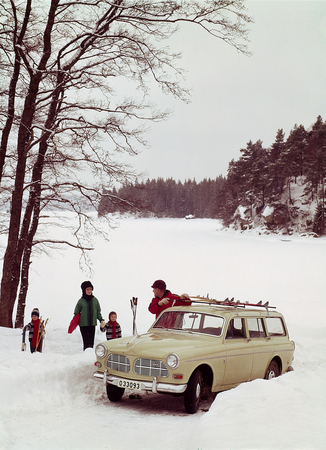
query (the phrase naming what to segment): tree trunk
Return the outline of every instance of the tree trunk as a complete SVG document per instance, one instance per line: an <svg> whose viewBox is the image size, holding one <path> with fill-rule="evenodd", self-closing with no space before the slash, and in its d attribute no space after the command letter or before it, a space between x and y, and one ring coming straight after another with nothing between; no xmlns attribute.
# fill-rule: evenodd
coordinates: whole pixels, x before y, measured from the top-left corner
<svg viewBox="0 0 326 450"><path fill-rule="evenodd" d="M21 274L20 285L17 308L15 324L15 328L23 328L24 324L25 308L26 304L26 300L29 282L29 267L31 263L30 259L32 247L33 246L29 245L25 248L23 258Z"/></svg>
<svg viewBox="0 0 326 450"><path fill-rule="evenodd" d="M8 243L4 257L3 266L3 274L1 283L0 326L7 327L12 327L12 316L15 299L12 298L12 289L14 280L15 268L19 262L16 258L22 209L22 200L24 180L26 161L26 157L18 159L15 187L12 198L8 239Z"/></svg>

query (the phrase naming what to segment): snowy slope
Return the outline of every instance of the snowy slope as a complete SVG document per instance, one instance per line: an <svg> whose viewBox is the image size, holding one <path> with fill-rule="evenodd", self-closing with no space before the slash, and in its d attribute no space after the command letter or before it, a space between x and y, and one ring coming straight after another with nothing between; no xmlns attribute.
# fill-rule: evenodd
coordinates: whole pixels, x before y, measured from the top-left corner
<svg viewBox="0 0 326 450"><path fill-rule="evenodd" d="M252 236L222 231L219 222L211 220L122 219L119 228L111 232L109 244L98 241L93 255L94 293L99 299L104 317L113 309L117 311L124 335L132 334L132 318L129 300L133 295L139 298L137 321L139 333L148 329L154 317L146 310L152 296L151 283L158 278L164 278L172 292L207 295L216 298L234 297L241 300L268 301L285 315L291 337L296 343L294 371L274 380L256 380L220 394L212 401L203 403L201 410L195 415L187 415L183 408L183 399L170 396L144 394L141 399L131 399L127 392L120 403L109 403L103 384L92 379L95 357L92 348L83 353L79 330L68 336L67 328L80 293L80 283L88 277L78 268L78 256L70 250L53 254L51 259L44 256L34 261L26 314L26 324L33 307L39 307L42 315L49 318L44 353L32 355L28 352L21 352L21 330L0 328L0 450L145 449L326 449L326 387L326 316L325 295L326 239L292 237L284 241L276 236ZM97 329L96 339L99 343L105 336Z"/></svg>
<svg viewBox="0 0 326 450"><path fill-rule="evenodd" d="M264 209L258 208L259 214L255 207L245 206L243 205L238 207L235 213L231 227L239 230L240 229L253 232L259 234L269 234L273 233L280 234L296 234L300 233L304 235L318 236L314 231L314 221L316 216L317 206L316 198L312 199L305 191L306 186L305 183L306 179L303 177L291 178L289 184L285 187L282 195L279 201L273 204L265 204Z"/></svg>

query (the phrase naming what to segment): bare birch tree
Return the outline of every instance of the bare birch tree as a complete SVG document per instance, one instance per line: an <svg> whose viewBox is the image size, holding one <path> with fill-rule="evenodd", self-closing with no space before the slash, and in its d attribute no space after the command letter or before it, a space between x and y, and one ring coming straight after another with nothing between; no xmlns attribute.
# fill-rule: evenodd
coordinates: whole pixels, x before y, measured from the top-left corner
<svg viewBox="0 0 326 450"><path fill-rule="evenodd" d="M182 71L177 65L179 56L162 44L177 30L180 23L187 22L199 27L242 52L246 53L247 26L251 21L244 7L244 0L187 1L101 0L27 0L23 2L15 0L2 0L0 7L0 120L1 131L0 152L0 187L2 218L0 232L9 234L3 258L0 304L0 326L13 327L12 316L18 293L19 301L15 326L22 326L32 249L44 245L64 244L73 246L85 253L91 246L88 235L99 230L89 211L95 210L103 192L103 185L134 179L133 171L116 160L115 156L125 152L135 154L145 145L144 134L146 123L165 119L168 113L159 111L150 101L149 83L154 81L164 92L182 100L187 98L188 92L181 83ZM73 211L79 220L70 240L52 241L48 238L41 214L45 211ZM121 79L132 82L143 95L123 96Z"/></svg>

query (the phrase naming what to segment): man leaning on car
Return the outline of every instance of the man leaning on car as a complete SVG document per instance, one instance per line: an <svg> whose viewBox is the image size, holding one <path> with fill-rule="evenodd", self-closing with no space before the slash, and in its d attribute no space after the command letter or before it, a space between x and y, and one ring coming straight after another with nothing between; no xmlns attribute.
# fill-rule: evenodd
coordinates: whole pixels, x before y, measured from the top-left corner
<svg viewBox="0 0 326 450"><path fill-rule="evenodd" d="M148 309L151 313L156 315L156 319L160 313L164 310L170 307L175 306L182 306L191 305L191 301L188 294L183 294L180 296L176 294L172 294L169 290L166 289L166 283L162 280L156 280L151 287L153 288L154 297L149 305Z"/></svg>

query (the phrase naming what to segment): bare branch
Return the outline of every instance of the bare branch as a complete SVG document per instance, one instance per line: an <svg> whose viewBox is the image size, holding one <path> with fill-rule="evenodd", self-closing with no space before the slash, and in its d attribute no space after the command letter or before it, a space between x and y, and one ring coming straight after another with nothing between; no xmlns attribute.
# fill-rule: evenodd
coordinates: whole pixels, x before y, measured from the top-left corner
<svg viewBox="0 0 326 450"><path fill-rule="evenodd" d="M33 245L44 244L64 244L79 250L88 251L94 250L94 247L86 247L78 245L75 245L67 241L61 240L53 240L46 239L42 240L37 240L33 241Z"/></svg>

